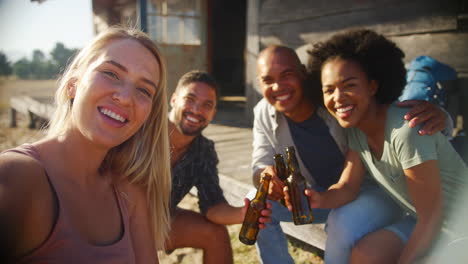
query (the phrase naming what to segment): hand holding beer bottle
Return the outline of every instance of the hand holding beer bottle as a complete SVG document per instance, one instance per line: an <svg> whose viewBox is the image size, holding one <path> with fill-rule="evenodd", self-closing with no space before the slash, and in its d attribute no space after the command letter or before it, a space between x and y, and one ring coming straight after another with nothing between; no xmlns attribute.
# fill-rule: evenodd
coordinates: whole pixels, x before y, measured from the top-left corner
<svg viewBox="0 0 468 264"><path fill-rule="evenodd" d="M305 194L305 190L310 188L308 183L303 176L300 171L297 159L295 154L295 150L293 146L286 148L287 160L288 175L287 182L287 187L289 194L286 198L287 198L292 210L293 218L295 225L299 225L312 223L313 220L312 211L309 205L308 197Z"/></svg>
<svg viewBox="0 0 468 264"><path fill-rule="evenodd" d="M258 189L254 199L251 201L246 213L239 235L239 240L245 244L250 245L255 244L256 240L259 230L259 225L258 221L261 216L261 211L267 208L266 198L267 198L269 184L271 180L272 176L270 174L264 173L262 176L261 183Z"/></svg>

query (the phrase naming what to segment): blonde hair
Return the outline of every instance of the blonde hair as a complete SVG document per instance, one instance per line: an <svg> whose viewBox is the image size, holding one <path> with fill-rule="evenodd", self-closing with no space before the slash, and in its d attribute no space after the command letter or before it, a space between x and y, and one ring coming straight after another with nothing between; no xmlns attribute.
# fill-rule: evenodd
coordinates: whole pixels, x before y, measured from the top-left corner
<svg viewBox="0 0 468 264"><path fill-rule="evenodd" d="M79 81L79 76L83 74L86 69L99 55L101 51L114 41L126 39L134 40L146 47L154 56L158 62L160 71L159 85L153 100L151 111L146 121L142 126L131 138L119 145L109 150L100 169L110 170L117 175L121 175L123 179L133 184L139 184L146 189L148 207L156 249L164 249L164 244L170 228L170 222L169 203L171 186L169 146L167 119L166 68L159 50L146 34L135 29L126 29L119 27L112 27L97 36L92 42L77 54L59 81L59 86L55 96L56 110L51 119L48 136L58 136L65 132L70 122L70 115L73 102L68 95L68 88L71 83Z"/></svg>

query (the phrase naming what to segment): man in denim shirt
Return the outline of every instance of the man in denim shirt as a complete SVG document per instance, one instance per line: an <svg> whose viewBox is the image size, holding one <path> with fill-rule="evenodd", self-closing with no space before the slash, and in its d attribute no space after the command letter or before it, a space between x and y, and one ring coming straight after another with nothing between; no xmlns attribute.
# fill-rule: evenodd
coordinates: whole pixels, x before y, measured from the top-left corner
<svg viewBox="0 0 468 264"><path fill-rule="evenodd" d="M276 175L273 158L274 153L284 153L284 147L294 146L297 151L298 161L303 175L313 188L319 191L327 189L339 179L347 149L346 137L343 130L324 108L320 104L320 95L305 95L305 91L306 71L293 49L280 46L271 46L260 52L257 62L257 73L264 98L254 108L253 146L252 161L254 186L258 186L260 173L268 172L274 176L269 191L269 200L277 201L283 197L283 184ZM391 219L398 208L390 197L373 184L361 188L361 194L356 200L330 213L328 209L313 209L314 223L327 223L327 238L325 256L325 263L341 263L351 251L354 242L364 235ZM259 233L256 244L262 263L295 263L288 252L286 240L280 225L282 221L292 222L291 213L277 202L272 203L271 223ZM415 105L405 118L412 120L409 125L413 127L422 122L426 121L419 134L431 134L445 128L445 115L443 111L428 102L407 102L399 105L410 106ZM380 210L378 216L371 219L362 219L360 210Z"/></svg>
<svg viewBox="0 0 468 264"><path fill-rule="evenodd" d="M172 109L169 113L169 133L171 149L172 189L170 202L172 219L171 229L165 250L170 251L177 248L186 247L201 248L204 252L204 263L232 263L233 259L229 236L225 225L242 223L248 204L248 199L243 207L233 207L227 203L220 188L217 168L218 158L214 146L214 142L201 135L202 130L211 122L216 112L217 96L217 85L214 79L206 72L196 71L191 71L182 76L170 101ZM193 211L177 208L178 204L194 185L197 189L201 214ZM270 210L261 211L264 216L259 220L261 229L269 219Z"/></svg>

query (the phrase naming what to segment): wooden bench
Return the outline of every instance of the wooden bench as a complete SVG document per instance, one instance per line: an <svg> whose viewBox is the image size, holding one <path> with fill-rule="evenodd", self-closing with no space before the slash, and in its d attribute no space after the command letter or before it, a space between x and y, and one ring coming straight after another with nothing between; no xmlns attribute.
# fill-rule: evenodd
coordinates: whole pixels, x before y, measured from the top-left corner
<svg viewBox="0 0 468 264"><path fill-rule="evenodd" d="M27 96L15 96L10 99L10 105L11 109L10 114L10 127L17 127L17 112L21 113L25 115L29 118L29 128L39 128L47 124L47 121L50 120L54 110L53 101L53 97L41 97L37 96L33 97Z"/></svg>

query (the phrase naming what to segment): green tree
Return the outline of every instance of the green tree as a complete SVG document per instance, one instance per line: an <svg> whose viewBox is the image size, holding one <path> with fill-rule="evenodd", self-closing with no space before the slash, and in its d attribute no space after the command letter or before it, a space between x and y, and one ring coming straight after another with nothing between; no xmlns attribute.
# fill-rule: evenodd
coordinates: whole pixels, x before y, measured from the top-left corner
<svg viewBox="0 0 468 264"><path fill-rule="evenodd" d="M11 75L12 72L12 68L9 61L8 60L7 56L2 52L0 50L0 76L6 76Z"/></svg>
<svg viewBox="0 0 468 264"><path fill-rule="evenodd" d="M44 73L47 79L56 79L58 76L59 71L59 67L54 63L50 60L48 60L44 65Z"/></svg>
<svg viewBox="0 0 468 264"><path fill-rule="evenodd" d="M35 79L48 79L49 76L46 76L46 59L44 53L40 50L37 49L33 51L33 55L31 63L30 62L31 77Z"/></svg>
<svg viewBox="0 0 468 264"><path fill-rule="evenodd" d="M63 70L67 66L68 62L72 60L73 56L77 53L77 49L70 49L66 48L64 44L60 42L58 42L50 53L51 56L54 63L57 65L58 69Z"/></svg>
<svg viewBox="0 0 468 264"><path fill-rule="evenodd" d="M13 64L13 73L21 79L27 79L31 78L32 75L31 70L31 63L28 59L24 58L21 59Z"/></svg>

